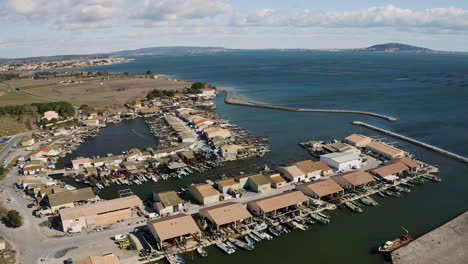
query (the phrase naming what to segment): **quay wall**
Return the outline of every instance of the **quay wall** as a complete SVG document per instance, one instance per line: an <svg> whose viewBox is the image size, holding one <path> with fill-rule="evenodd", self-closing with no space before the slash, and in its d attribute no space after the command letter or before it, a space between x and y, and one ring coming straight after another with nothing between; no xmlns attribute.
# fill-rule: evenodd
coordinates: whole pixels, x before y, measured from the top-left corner
<svg viewBox="0 0 468 264"><path fill-rule="evenodd" d="M371 125L361 121L354 121L353 124L362 126L391 136L410 142L428 149L432 150L449 157L468 163L468 158L462 156L445 150L429 144L410 138L387 130L382 128Z"/></svg>
<svg viewBox="0 0 468 264"><path fill-rule="evenodd" d="M391 117L384 115L371 112L354 110L343 110L321 109L298 108L290 107L273 106L269 105L256 103L242 101L231 98L231 91L227 90L219 90L225 93L224 103L233 104L253 107L264 108L279 110L287 111L302 112L318 112L341 113L360 114L372 116L388 120L389 121L397 121L397 118Z"/></svg>

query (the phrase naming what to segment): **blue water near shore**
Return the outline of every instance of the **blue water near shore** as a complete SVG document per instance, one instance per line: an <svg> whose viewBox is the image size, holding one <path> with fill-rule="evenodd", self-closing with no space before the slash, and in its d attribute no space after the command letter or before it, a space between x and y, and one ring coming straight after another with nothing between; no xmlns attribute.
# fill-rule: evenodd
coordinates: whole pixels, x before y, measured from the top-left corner
<svg viewBox="0 0 468 264"><path fill-rule="evenodd" d="M221 88L232 89L236 98L276 105L310 108L345 109L372 111L399 118L396 123L373 117L353 114L309 113L288 112L224 104L221 97L216 98L219 113L223 118L231 120L259 135L266 136L270 139L272 151L258 162L280 164L308 157L296 143L307 140L326 140L342 138L352 133L361 133L381 138L415 154L422 160L439 166L443 180L441 184L430 183L418 187L401 199L391 198L379 199L380 207L366 208L364 214L356 215L340 209L333 213L333 222L327 226L315 226L306 232L293 232L284 237L258 244L253 252L237 252L233 255L225 256L216 248L208 249L210 256L206 259L195 258L195 263L286 263L302 263L306 262L327 263L382 263L382 258L374 249L385 240L401 235L399 226L404 225L416 237L468 209L468 177L466 177L467 165L414 145L350 124L355 120L365 121L468 157L468 56L458 55L405 54L354 52L278 51L239 51L224 53L184 56L148 56L136 57L132 62L88 69L118 72L143 72L147 70L163 73L172 78L209 82Z"/></svg>

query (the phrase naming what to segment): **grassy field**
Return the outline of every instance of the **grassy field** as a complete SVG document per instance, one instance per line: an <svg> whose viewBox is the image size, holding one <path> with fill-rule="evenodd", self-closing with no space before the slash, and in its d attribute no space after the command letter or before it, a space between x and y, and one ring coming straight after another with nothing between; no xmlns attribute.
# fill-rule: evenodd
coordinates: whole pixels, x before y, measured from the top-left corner
<svg viewBox="0 0 468 264"><path fill-rule="evenodd" d="M38 99L31 96L15 92L16 91L10 91L10 90L9 86L5 83L0 83L0 106L11 105L16 105L29 104L37 102L45 102L42 100Z"/></svg>
<svg viewBox="0 0 468 264"><path fill-rule="evenodd" d="M2 116L4 117L0 117L0 137L3 136L18 134L19 133L28 131L33 128L34 124L34 121L25 117L24 120L18 120L15 118L10 117L6 116Z"/></svg>
<svg viewBox="0 0 468 264"><path fill-rule="evenodd" d="M0 264L14 264L16 261L16 251L12 249L11 245L6 241L5 240L6 248L6 249L0 252ZM0 235L0 240L4 240L3 239Z"/></svg>

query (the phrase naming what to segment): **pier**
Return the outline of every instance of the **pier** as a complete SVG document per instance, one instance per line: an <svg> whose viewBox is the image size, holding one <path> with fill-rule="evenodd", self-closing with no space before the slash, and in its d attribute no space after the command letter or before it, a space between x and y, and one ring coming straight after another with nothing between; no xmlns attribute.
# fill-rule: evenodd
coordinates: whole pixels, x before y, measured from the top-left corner
<svg viewBox="0 0 468 264"><path fill-rule="evenodd" d="M432 145L404 136L373 125L371 125L361 121L355 121L351 123L353 124L362 126L382 133L401 139L410 142L428 149L432 150L449 157L468 163L468 158L462 156L442 149Z"/></svg>
<svg viewBox="0 0 468 264"><path fill-rule="evenodd" d="M344 110L322 109L296 108L292 107L273 106L269 105L243 101L231 98L231 91L227 90L219 90L225 94L224 102L228 104L233 104L254 107L271 109L287 111L302 112L316 112L335 113L339 113L360 114L367 115L385 119L389 121L397 121L397 118L391 117L384 115L371 112L354 110Z"/></svg>

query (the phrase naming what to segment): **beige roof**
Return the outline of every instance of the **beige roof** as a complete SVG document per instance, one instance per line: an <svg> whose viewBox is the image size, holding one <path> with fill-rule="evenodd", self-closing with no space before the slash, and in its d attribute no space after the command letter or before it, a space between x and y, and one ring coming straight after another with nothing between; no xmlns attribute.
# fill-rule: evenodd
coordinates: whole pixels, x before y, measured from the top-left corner
<svg viewBox="0 0 468 264"><path fill-rule="evenodd" d="M145 114L146 113L154 113L159 111L159 109L157 108L142 108L140 111L140 112Z"/></svg>
<svg viewBox="0 0 468 264"><path fill-rule="evenodd" d="M327 165L327 164L322 161L318 161L314 163L316 164L315 165L321 169L323 171L328 171L333 169L331 168Z"/></svg>
<svg viewBox="0 0 468 264"><path fill-rule="evenodd" d="M66 191L68 191L69 190L65 187L61 185L50 185L52 186L47 186L40 189L40 191L41 195L45 195L45 194L49 195Z"/></svg>
<svg viewBox="0 0 468 264"><path fill-rule="evenodd" d="M402 158L393 159L389 162L400 162L406 165L407 167L412 168L416 168L420 166L420 164L416 161L408 157L406 157Z"/></svg>
<svg viewBox="0 0 468 264"><path fill-rule="evenodd" d="M218 226L246 219L251 217L251 214L247 210L244 205L240 203L232 202L222 204L206 208L200 209L200 215L207 217L214 222Z"/></svg>
<svg viewBox="0 0 468 264"><path fill-rule="evenodd" d="M322 180L306 183L301 185L302 188L306 188L312 191L320 197L325 196L343 191L343 189L341 186L331 179L325 179L327 180Z"/></svg>
<svg viewBox="0 0 468 264"><path fill-rule="evenodd" d="M239 184L234 178L227 178L223 179L220 179L216 181L217 184L223 187L226 187Z"/></svg>
<svg viewBox="0 0 468 264"><path fill-rule="evenodd" d="M405 171L409 169L404 163L400 162L395 162L397 163L392 163L385 165L379 167L374 169L371 171L372 173L381 177L384 177L397 174L398 173Z"/></svg>
<svg viewBox="0 0 468 264"><path fill-rule="evenodd" d="M185 157L185 158L190 160L191 159L195 159L195 153L192 151L182 151L179 153Z"/></svg>
<svg viewBox="0 0 468 264"><path fill-rule="evenodd" d="M91 187L86 187L88 188L84 188L67 191L54 194L48 195L49 205L52 207L75 202L88 200L96 197Z"/></svg>
<svg viewBox="0 0 468 264"><path fill-rule="evenodd" d="M249 179L252 181L258 186L266 185L270 185L270 181L264 176L261 174L257 174L255 175L249 176Z"/></svg>
<svg viewBox="0 0 468 264"><path fill-rule="evenodd" d="M367 143L367 147L380 152L388 155L392 157L394 157L400 155L404 155L404 151L394 147L381 142L374 141L368 144Z"/></svg>
<svg viewBox="0 0 468 264"><path fill-rule="evenodd" d="M169 239L174 238L185 235L200 232L200 230L194 220L190 215L182 214L172 216L159 219L148 222L148 227L153 233L153 235L157 236L162 241Z"/></svg>
<svg viewBox="0 0 468 264"><path fill-rule="evenodd" d="M37 177L33 176L20 176L22 177L18 177L18 181L16 182L27 183L42 183L41 179Z"/></svg>
<svg viewBox="0 0 468 264"><path fill-rule="evenodd" d="M292 165L294 166L282 167L281 166L281 170L285 171L286 172L291 176L294 177L292 178L304 176L304 172L296 166Z"/></svg>
<svg viewBox="0 0 468 264"><path fill-rule="evenodd" d="M293 165L297 167L299 169L305 174L318 171L321 171L320 167L319 167L311 160L303 160L305 161L301 161L293 163Z"/></svg>
<svg viewBox="0 0 468 264"><path fill-rule="evenodd" d="M203 197L209 197L219 195L219 192L215 189L209 184L196 184L198 185L193 185L189 187L192 190L197 192Z"/></svg>
<svg viewBox="0 0 468 264"><path fill-rule="evenodd" d="M132 208L138 206L143 206L142 202L138 196L135 195L114 199L101 202L91 203L76 207L63 209L59 210L60 215L62 220L73 219L83 216L89 216L96 215L107 212L115 211L127 208Z"/></svg>
<svg viewBox="0 0 468 264"><path fill-rule="evenodd" d="M116 256L90 256L86 258L77 262L77 264L120 264L119 258Z"/></svg>
<svg viewBox="0 0 468 264"><path fill-rule="evenodd" d="M167 207L184 203L184 200L181 199L175 191L165 191L167 192L162 192L158 193L159 198L162 203L164 207Z"/></svg>
<svg viewBox="0 0 468 264"><path fill-rule="evenodd" d="M249 202L250 205L252 203L257 205L263 212L270 212L279 209L305 202L309 200L309 198L299 191L293 191L276 195L256 200Z"/></svg>
<svg viewBox="0 0 468 264"><path fill-rule="evenodd" d="M354 144L356 144L368 142L372 141L373 140L369 137L363 135L357 134L353 134L349 136L344 139Z"/></svg>
<svg viewBox="0 0 468 264"><path fill-rule="evenodd" d="M358 186L371 182L375 181L375 180L372 175L368 172L364 171L355 171L353 172L344 173L331 177L331 179L332 179L342 186L346 186L346 185L350 184L354 186Z"/></svg>
<svg viewBox="0 0 468 264"><path fill-rule="evenodd" d="M228 149L243 150L244 148L243 146L232 144L228 144L221 146L221 150L223 150L223 151Z"/></svg>
<svg viewBox="0 0 468 264"><path fill-rule="evenodd" d="M266 175L265 177L270 180L271 183L282 183L287 181L278 173L276 173L274 174Z"/></svg>

